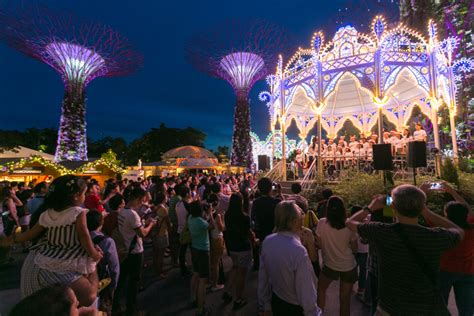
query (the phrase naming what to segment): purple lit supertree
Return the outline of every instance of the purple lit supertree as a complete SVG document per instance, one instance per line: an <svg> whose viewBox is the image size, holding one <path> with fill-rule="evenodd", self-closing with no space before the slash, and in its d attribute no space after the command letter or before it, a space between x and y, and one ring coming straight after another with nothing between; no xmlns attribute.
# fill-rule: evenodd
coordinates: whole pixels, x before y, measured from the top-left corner
<svg viewBox="0 0 474 316"><path fill-rule="evenodd" d="M266 76L273 68L286 39L286 34L283 30L268 22L259 20L243 21L232 20L217 26L211 30L203 33L197 34L191 38L187 44L186 51L187 59L193 64L195 68L214 77L226 80L232 87L237 97L234 113L234 124L231 160L232 165L243 166L250 168L252 164L252 146L250 136L250 114L248 94L256 82Z"/></svg>
<svg viewBox="0 0 474 316"><path fill-rule="evenodd" d="M86 108L86 98L85 89L92 80L99 77L125 76L133 72L143 64L142 54L133 50L128 40L108 26L97 23L83 21L67 13L56 13L44 8L34 7L3 10L0 14L0 38L12 47L28 56L48 64L61 75L65 88L55 157L55 161L69 160L80 161L87 161L87 146L85 112Z"/></svg>

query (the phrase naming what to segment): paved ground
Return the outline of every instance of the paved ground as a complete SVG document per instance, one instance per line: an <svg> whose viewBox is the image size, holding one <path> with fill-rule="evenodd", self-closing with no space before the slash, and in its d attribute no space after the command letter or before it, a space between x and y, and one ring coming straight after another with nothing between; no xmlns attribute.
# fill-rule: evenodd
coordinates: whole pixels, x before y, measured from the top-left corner
<svg viewBox="0 0 474 316"><path fill-rule="evenodd" d="M151 268L145 268L143 282L144 289L139 295L139 305L145 311L145 315L152 316L167 316L176 315L189 316L194 315L194 310L189 308L190 286L190 277L181 277L178 269L170 270L167 278L162 280L157 280ZM233 304L224 305L221 299L222 291L208 294L207 301L207 305L211 310L211 315L228 316L226 315L238 316L257 315L258 308L257 301L257 272L252 272L248 274L247 286L245 295L249 303L239 311L233 312L231 308ZM7 268L0 268L0 316L5 316L11 308L19 299L19 281L21 262L25 255L18 251L14 256L16 260L14 264ZM337 283L333 283L327 293L327 311L324 315L333 316L339 315L338 291ZM353 294L351 305L351 315L356 316L364 316L369 315L369 308L362 304ZM224 257L224 267L227 273L231 266L230 258ZM453 315L457 315L457 311L453 303L453 298L451 297L449 306ZM147 265L151 265L151 259L148 255L145 261ZM169 269L169 259L167 259L168 267Z"/></svg>

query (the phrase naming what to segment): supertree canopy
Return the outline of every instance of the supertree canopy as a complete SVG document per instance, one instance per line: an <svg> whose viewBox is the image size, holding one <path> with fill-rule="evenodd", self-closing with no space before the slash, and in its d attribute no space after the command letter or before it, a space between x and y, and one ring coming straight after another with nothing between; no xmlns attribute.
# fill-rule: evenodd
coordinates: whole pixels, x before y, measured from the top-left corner
<svg viewBox="0 0 474 316"><path fill-rule="evenodd" d="M65 88L55 157L56 161L68 160L87 161L87 146L85 112L85 89L92 80L98 77L124 76L133 72L142 65L143 59L140 53L132 49L131 45L128 40L108 26L98 23L86 22L64 12L56 13L44 8L32 7L27 9L23 8L3 10L0 16L0 38L19 51L52 67L61 75Z"/></svg>
<svg viewBox="0 0 474 316"><path fill-rule="evenodd" d="M231 161L232 165L251 167L252 163L252 145L250 137L250 113L248 95L255 82L265 77L270 72L286 40L286 33L281 29L270 23L259 20L244 20L240 21L232 20L216 26L211 30L197 34L190 39L186 48L187 58L195 68L214 77L226 80L233 88L237 97L234 113L234 125Z"/></svg>

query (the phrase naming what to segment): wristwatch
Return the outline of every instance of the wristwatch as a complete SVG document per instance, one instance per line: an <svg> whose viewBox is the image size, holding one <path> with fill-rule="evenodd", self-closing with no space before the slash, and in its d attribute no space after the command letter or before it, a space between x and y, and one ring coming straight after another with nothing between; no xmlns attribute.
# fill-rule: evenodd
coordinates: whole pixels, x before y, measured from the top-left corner
<svg viewBox="0 0 474 316"><path fill-rule="evenodd" d="M366 212L372 213L372 211L368 206L364 206L363 209L363 211L368 211Z"/></svg>

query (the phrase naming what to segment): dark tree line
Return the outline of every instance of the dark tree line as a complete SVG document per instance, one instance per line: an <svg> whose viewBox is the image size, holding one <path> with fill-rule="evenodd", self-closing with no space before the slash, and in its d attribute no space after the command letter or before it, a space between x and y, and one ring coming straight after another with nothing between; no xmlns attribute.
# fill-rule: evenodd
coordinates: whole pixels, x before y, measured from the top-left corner
<svg viewBox="0 0 474 316"><path fill-rule="evenodd" d="M206 138L206 134L200 130L191 127L183 128L178 128L168 127L162 123L159 127L151 129L139 137L128 143L124 138L107 136L96 140L88 139L88 158L99 157L109 149L112 149L117 155L118 159L129 165L135 165L140 158L143 162L151 162L161 160L161 155L168 150L179 146L190 145L204 147L204 142ZM38 129L36 128L29 128L22 131L14 130L0 130L0 150L12 149L18 146L22 146L52 154L54 154L56 148L57 134L57 130L53 128ZM228 156L228 148L225 146L219 146L215 152L217 157L225 155Z"/></svg>

